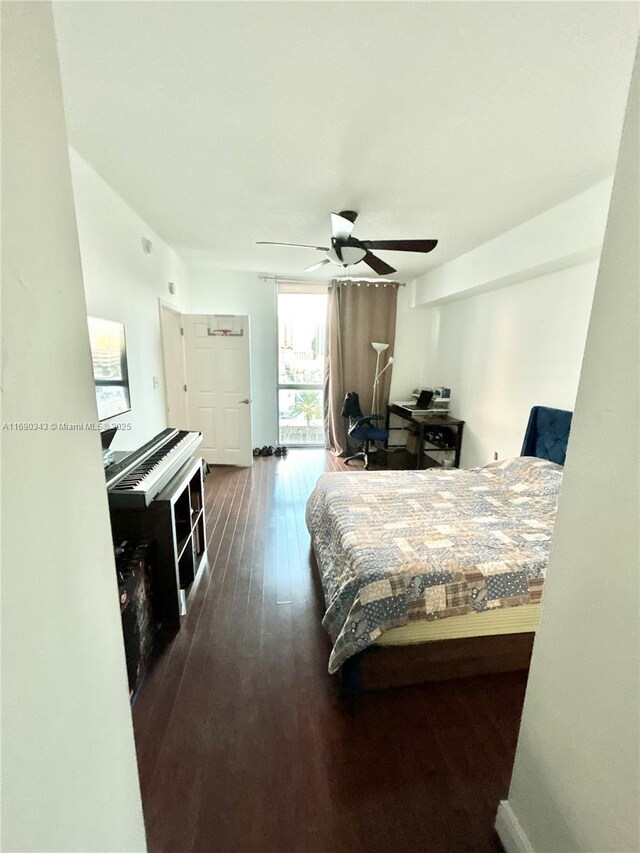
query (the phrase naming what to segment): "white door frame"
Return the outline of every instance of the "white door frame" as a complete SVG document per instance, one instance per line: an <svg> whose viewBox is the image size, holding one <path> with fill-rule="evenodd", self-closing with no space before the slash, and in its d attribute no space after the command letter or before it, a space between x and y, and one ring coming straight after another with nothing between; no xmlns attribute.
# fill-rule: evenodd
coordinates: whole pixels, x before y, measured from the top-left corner
<svg viewBox="0 0 640 853"><path fill-rule="evenodd" d="M158 311L163 369L163 379L164 399L165 417L167 426L172 426L169 422L169 408L168 404L169 398L166 363L166 344L164 337L162 318L162 312L167 311L177 315L182 319L183 313L177 308L160 297L158 299ZM182 377L182 386L186 389L186 364L184 349L184 339L183 342ZM185 391L185 412L187 418L188 416L188 407L186 401L186 390Z"/></svg>

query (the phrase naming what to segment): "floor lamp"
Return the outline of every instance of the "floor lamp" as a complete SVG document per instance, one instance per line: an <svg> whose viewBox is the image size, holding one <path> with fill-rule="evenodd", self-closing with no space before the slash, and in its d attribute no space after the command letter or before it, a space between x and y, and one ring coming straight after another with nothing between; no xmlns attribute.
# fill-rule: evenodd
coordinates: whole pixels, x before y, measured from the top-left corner
<svg viewBox="0 0 640 853"><path fill-rule="evenodd" d="M382 375L393 363L393 357L390 357L385 367L380 370L380 360L381 354L389 348L389 343L372 342L371 345L377 353L373 387L372 402L372 414L379 414L378 409L378 396L379 380Z"/></svg>

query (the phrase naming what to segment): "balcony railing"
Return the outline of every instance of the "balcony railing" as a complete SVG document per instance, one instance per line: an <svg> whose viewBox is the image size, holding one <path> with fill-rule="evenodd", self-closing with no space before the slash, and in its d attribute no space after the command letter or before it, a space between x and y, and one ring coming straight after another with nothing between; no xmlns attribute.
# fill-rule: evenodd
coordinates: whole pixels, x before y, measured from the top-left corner
<svg viewBox="0 0 640 853"><path fill-rule="evenodd" d="M324 445L324 430L321 426L290 425L280 425L280 443L284 445L303 445L307 444L312 445Z"/></svg>

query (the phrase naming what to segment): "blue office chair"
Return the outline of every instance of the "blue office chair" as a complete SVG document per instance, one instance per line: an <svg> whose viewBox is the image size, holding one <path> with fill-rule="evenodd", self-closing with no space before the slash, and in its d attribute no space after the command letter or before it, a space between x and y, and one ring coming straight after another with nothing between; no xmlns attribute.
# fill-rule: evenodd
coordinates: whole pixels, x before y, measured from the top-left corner
<svg viewBox="0 0 640 853"><path fill-rule="evenodd" d="M386 442L390 436L388 430L374 425L374 420L383 420L382 416L374 414L363 416L359 404L358 394L354 392L348 392L344 401L341 415L349 419L348 435L357 441L364 442L362 450L345 458L343 462L348 463L355 459L364 459L364 469L369 468L369 456L371 442L380 441Z"/></svg>

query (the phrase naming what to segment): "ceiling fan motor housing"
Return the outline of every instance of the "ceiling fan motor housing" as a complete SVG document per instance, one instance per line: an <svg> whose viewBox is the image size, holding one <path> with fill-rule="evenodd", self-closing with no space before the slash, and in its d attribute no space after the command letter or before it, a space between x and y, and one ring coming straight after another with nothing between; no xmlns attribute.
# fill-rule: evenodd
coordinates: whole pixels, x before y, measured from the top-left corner
<svg viewBox="0 0 640 853"><path fill-rule="evenodd" d="M362 261L367 254L367 250L363 247L358 245L358 241L352 238L348 242L332 238L332 248L326 252L326 256L331 262L341 265L345 267L354 265Z"/></svg>

